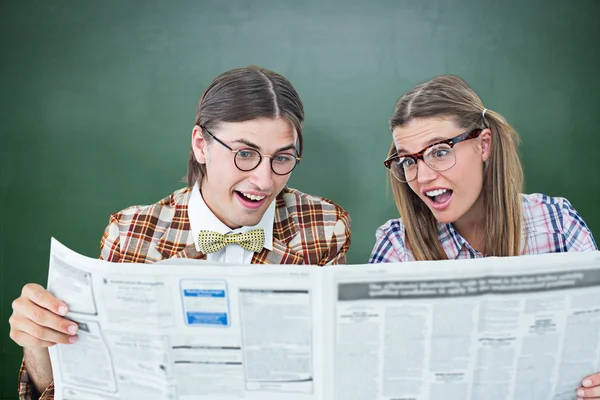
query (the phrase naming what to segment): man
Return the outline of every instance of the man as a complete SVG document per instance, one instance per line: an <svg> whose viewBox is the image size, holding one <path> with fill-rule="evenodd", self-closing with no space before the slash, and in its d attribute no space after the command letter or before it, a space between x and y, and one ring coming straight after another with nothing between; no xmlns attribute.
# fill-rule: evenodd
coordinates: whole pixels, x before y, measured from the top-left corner
<svg viewBox="0 0 600 400"><path fill-rule="evenodd" d="M150 206L134 206L112 215L101 241L101 259L113 262L152 263L173 257L204 259L216 262L255 264L309 264L313 265L344 264L350 243L350 219L348 213L331 201L297 191L286 186L291 173L300 160L303 151L302 126L304 115L302 102L292 85L283 77L271 71L255 67L230 70L216 78L203 93L198 105L188 166L187 187ZM36 284L26 284L19 298L14 301L10 335L13 340L25 349L19 384L19 399L54 399L52 371L47 348L57 343L76 343L77 324L62 317L68 312L68 306Z"/></svg>

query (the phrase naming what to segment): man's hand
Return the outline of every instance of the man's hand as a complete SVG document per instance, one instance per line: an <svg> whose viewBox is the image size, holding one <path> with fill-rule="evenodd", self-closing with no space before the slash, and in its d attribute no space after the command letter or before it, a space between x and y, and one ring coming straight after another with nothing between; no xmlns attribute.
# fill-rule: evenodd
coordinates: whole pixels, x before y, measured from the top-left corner
<svg viewBox="0 0 600 400"><path fill-rule="evenodd" d="M595 374L594 374L587 377L582 380L582 387L578 388L576 393L578 400L583 399L600 399L600 372Z"/></svg>
<svg viewBox="0 0 600 400"><path fill-rule="evenodd" d="M47 348L58 343L67 344L76 342L77 324L63 317L68 311L67 305L52 295L39 285L31 283L24 286L21 296L12 303L13 313L9 319L11 339L24 348L24 362L30 382L39 394L43 393L53 380L53 374L49 354Z"/></svg>
<svg viewBox="0 0 600 400"><path fill-rule="evenodd" d="M39 285L31 283L24 286L21 296L12 303L13 312L9 320L11 339L22 347L29 348L46 348L58 343L68 344L76 341L77 324L63 317L68 311L67 305L52 295Z"/></svg>

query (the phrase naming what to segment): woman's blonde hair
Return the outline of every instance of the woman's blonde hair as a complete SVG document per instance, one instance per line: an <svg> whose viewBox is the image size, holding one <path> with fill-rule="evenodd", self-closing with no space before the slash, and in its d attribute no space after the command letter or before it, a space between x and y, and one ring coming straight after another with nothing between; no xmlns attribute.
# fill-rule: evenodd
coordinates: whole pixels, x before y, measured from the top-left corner
<svg viewBox="0 0 600 400"><path fill-rule="evenodd" d="M492 132L491 155L485 165L482 191L485 217L485 235L483 252L487 256L512 256L521 254L521 193L523 189L523 172L517 149L520 139L516 132L499 113L487 110L482 118L484 107L479 97L461 78L449 75L437 77L416 86L407 92L398 100L390 121L390 130L401 127L414 119L427 118L449 118L466 130L478 128L490 128ZM435 260L448 259L438 238L438 223L426 205L410 188L408 184L399 181L391 176L392 188L396 204L405 228L405 244L417 260ZM393 142L389 153L390 157L397 152Z"/></svg>

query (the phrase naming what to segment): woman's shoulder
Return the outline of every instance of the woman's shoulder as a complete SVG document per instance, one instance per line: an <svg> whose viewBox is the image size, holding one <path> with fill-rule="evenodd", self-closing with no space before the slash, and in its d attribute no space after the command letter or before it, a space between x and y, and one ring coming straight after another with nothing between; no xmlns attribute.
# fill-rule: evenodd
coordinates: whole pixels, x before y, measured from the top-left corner
<svg viewBox="0 0 600 400"><path fill-rule="evenodd" d="M391 234L400 233L404 234L404 226L402 222L401 218L394 218L389 220L384 224L377 228L377 235Z"/></svg>
<svg viewBox="0 0 600 400"><path fill-rule="evenodd" d="M581 218L568 199L561 197L555 197L540 193L533 193L529 194L522 194L522 207L524 216L536 219L545 218L562 220L562 216L565 216Z"/></svg>
<svg viewBox="0 0 600 400"><path fill-rule="evenodd" d="M554 197L539 193L522 194L523 204L522 210L524 223L531 234L559 234L561 239L561 243L560 247L566 246L563 251L581 250L596 247L591 232L587 226L579 212L575 209L569 200L563 197Z"/></svg>
<svg viewBox="0 0 600 400"><path fill-rule="evenodd" d="M388 220L385 224L376 229L376 242L369 260L369 263L406 261L407 251L405 244L405 233L404 226L401 219L397 218Z"/></svg>
<svg viewBox="0 0 600 400"><path fill-rule="evenodd" d="M562 197L553 197L545 194L539 193L532 193L530 194L523 194L521 195L524 205L536 205L557 206L561 207L566 206L573 208L570 203L566 198Z"/></svg>

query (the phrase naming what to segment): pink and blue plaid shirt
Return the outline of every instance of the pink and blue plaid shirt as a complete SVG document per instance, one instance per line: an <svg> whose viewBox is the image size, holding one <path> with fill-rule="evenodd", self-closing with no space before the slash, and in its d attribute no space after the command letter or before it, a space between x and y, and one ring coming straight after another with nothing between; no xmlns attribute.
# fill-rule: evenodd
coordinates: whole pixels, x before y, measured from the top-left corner
<svg viewBox="0 0 600 400"><path fill-rule="evenodd" d="M597 250L597 246L590 231L581 217L567 199L547 196L542 194L523 194L522 199L522 211L523 215L522 232L523 249L521 253L525 255L546 253ZM376 233L376 243L368 263L401 262L414 261L413 253L405 247L405 231L401 219L392 219L378 229ZM484 255L472 248L470 244L455 230L451 224L439 224L438 236L443 248L449 259L463 259L484 257Z"/></svg>

